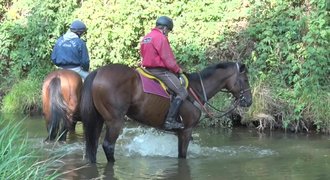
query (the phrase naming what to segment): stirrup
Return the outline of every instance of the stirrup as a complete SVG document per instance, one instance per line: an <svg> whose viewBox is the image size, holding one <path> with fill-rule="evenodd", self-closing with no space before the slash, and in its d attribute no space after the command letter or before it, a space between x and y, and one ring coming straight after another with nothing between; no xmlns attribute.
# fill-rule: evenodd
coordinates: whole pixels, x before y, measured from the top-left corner
<svg viewBox="0 0 330 180"><path fill-rule="evenodd" d="M171 121L166 121L164 124L164 129L167 130L182 129L184 129L184 127L183 123L180 123L176 121L169 122Z"/></svg>

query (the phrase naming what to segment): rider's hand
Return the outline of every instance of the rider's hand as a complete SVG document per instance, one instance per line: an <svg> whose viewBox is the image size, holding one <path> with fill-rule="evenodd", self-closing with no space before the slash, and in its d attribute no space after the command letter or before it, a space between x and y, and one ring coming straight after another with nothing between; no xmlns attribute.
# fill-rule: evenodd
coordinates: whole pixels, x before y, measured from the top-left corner
<svg viewBox="0 0 330 180"><path fill-rule="evenodd" d="M183 71L180 67L179 74L182 74L183 72Z"/></svg>

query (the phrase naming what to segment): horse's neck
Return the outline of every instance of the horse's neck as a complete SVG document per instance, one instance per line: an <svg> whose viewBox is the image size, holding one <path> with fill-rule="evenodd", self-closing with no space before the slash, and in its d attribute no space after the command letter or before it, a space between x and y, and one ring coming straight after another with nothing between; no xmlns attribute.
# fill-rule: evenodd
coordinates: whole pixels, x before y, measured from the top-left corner
<svg viewBox="0 0 330 180"><path fill-rule="evenodd" d="M207 98L207 100L210 99L222 89L225 88L227 81L227 80L232 74L226 69L219 69L215 74L210 76L206 78L202 78L201 80L195 80L191 82L190 83L191 87L196 91L200 97L204 97L201 99L205 100L204 96L204 92Z"/></svg>

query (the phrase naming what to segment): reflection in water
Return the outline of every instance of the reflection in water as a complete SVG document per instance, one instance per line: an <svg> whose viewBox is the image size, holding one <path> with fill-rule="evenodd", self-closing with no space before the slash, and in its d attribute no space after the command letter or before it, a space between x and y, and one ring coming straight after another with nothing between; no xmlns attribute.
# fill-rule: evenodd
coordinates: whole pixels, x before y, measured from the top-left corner
<svg viewBox="0 0 330 180"><path fill-rule="evenodd" d="M89 166L84 158L84 144L81 123L77 127L77 133L69 135L67 143L43 143L46 132L44 121L40 119L26 119L25 126L29 135L31 143L35 147L43 150L45 158L52 157L60 157L51 168L61 173L60 179L150 179L178 179L182 180L189 179L277 179L330 179L328 171L330 167L330 137L312 134L287 134L275 132L259 134L254 130L245 130L234 129L227 132L222 129L194 129L193 142L188 147L188 159L177 159L177 139L174 135L161 132L150 128L146 128L133 124L126 124L116 146L116 162L112 164L107 163L101 146L99 146L97 157L99 163Z"/></svg>
<svg viewBox="0 0 330 180"><path fill-rule="evenodd" d="M177 166L176 171L172 173L168 173L168 176L164 179L173 179L188 180L192 179L189 165L189 160L183 159L178 159L178 163Z"/></svg>
<svg viewBox="0 0 330 180"><path fill-rule="evenodd" d="M79 180L84 179L116 179L114 175L114 164L110 163L108 163L103 166L101 166L96 164L88 164L84 165L79 168L74 168L74 166L71 167L67 166L62 169L68 170L67 171L67 172L58 178L65 179L75 179Z"/></svg>
<svg viewBox="0 0 330 180"><path fill-rule="evenodd" d="M131 162L127 159L123 162L108 163L102 164L84 165L76 168L77 164L73 165L74 164L65 165L60 169L63 170L62 174L59 179L118 179L167 179L173 179L188 180L192 179L190 171L189 160L183 159L177 159L169 161L158 159L157 163L152 161L153 167L143 166L151 163L149 162L137 162L138 158ZM132 173L133 166L135 169Z"/></svg>

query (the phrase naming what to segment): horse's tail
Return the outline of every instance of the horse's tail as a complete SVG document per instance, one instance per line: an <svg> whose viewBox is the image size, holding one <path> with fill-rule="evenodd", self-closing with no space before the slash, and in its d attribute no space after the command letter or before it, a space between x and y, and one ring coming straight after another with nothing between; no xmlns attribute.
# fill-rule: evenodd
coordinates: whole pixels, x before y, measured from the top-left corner
<svg viewBox="0 0 330 180"><path fill-rule="evenodd" d="M84 83L81 96L80 107L80 115L82 119L84 129L84 133L86 144L86 153L87 157L91 163L95 163L99 137L102 129L103 124L103 120L101 116L96 109L93 101L92 92L92 85L94 80L97 73L97 71L92 71L87 77L84 82Z"/></svg>
<svg viewBox="0 0 330 180"><path fill-rule="evenodd" d="M61 89L61 81L59 77L55 77L50 81L49 88L50 108L50 121L47 128L48 132L48 137L47 139L51 140L55 140L55 139L58 135L59 129L62 128L68 129L68 125L67 108L67 104L65 103ZM62 136L62 133L61 135L58 136Z"/></svg>

